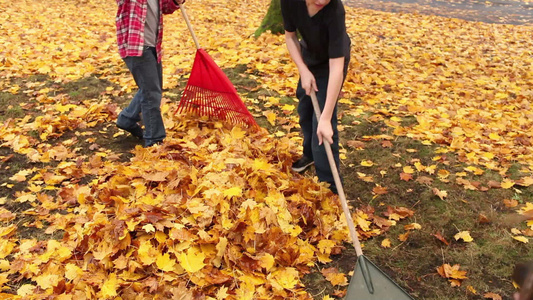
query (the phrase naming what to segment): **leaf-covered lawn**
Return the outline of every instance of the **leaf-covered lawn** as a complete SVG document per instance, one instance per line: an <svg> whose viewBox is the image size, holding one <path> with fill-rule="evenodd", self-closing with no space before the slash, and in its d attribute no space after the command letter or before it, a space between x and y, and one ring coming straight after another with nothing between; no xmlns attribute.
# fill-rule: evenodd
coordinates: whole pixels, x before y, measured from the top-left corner
<svg viewBox="0 0 533 300"><path fill-rule="evenodd" d="M269 1L190 1L188 10L201 46L227 71L253 115L266 128L254 131L210 120L175 114L179 97L191 68L196 49L179 12L165 18L163 111L168 137L163 145L144 150L138 141L115 129L114 120L136 88L116 49L114 21L116 2L109 0L0 1L6 18L0 27L0 143L0 286L3 298L20 297L42 299L51 294L59 299L133 299L173 298L245 299L328 298L343 297L355 262L338 200L308 172L303 176L290 172L291 161L298 156L300 140L293 98L298 74L286 51L283 37L264 34L257 39L251 38L266 11ZM347 7L348 30L353 43L350 69L340 102L343 172L349 198L353 199L352 217L367 251L416 298L437 299L442 293L472 299L508 296L514 291L508 272L517 258L532 259L533 221L521 216L533 210L533 150L531 101L533 81L531 27L488 24L412 14L394 14ZM492 242L512 249L501 263L507 267L484 271L474 256L493 262L498 257L489 246ZM412 257L430 245L442 253L440 260ZM319 292L308 277L318 270L325 282ZM429 277L445 283L438 292ZM397 262L383 266L382 254ZM461 251L472 258L458 258ZM401 267L415 258L415 265ZM456 212L463 220L452 219Z"/></svg>

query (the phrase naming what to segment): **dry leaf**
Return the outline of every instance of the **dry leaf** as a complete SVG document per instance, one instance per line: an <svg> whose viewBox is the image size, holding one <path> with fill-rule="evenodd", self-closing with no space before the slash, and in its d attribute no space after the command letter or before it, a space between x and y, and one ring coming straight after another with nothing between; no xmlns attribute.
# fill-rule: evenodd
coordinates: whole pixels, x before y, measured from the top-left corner
<svg viewBox="0 0 533 300"><path fill-rule="evenodd" d="M457 240L461 239L465 242L472 242L473 240L474 239L470 236L470 232L468 231L462 231L458 233L453 237Z"/></svg>

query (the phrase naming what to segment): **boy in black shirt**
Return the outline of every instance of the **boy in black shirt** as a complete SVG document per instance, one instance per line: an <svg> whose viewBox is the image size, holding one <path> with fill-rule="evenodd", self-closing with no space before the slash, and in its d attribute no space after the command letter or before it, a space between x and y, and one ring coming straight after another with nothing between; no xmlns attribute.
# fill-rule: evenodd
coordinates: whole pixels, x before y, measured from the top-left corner
<svg viewBox="0 0 533 300"><path fill-rule="evenodd" d="M286 44L291 57L299 70L300 78L296 93L299 100L298 111L303 138L303 156L293 164L293 171L301 172L314 163L317 175L320 181L328 182L332 191L337 192L324 146L321 146L324 139L330 143L337 166L339 166L339 147L337 125L336 104L344 80L346 76L350 55L350 40L346 32L345 17L345 11L341 0L281 0L281 9L284 23ZM311 91L315 91L322 112L320 120L316 118L310 96ZM303 39L298 41L296 30Z"/></svg>

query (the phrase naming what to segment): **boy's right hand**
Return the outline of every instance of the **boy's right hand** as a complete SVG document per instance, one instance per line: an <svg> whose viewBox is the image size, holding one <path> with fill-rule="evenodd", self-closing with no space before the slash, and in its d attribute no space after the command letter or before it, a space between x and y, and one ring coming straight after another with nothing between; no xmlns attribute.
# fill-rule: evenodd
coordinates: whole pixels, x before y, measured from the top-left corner
<svg viewBox="0 0 533 300"><path fill-rule="evenodd" d="M309 70L305 70L300 73L302 88L306 91L306 95L310 96L311 95L311 91L313 91L317 92L318 90L316 83L315 77L314 76Z"/></svg>

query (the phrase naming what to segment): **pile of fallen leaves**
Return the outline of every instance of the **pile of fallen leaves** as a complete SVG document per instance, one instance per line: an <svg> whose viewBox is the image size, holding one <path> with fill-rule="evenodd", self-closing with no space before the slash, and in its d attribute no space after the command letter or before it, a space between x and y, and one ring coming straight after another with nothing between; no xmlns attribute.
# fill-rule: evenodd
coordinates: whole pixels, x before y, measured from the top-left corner
<svg viewBox="0 0 533 300"><path fill-rule="evenodd" d="M331 261L330 255L339 254L348 238L346 224L336 196L324 185L290 171L294 145L288 138L274 139L264 130L245 129L185 116L168 114L166 121L170 135L163 145L150 148L136 147L132 160L121 163L97 154L84 161L79 161L70 169L63 167L63 174L49 175L59 182L48 182L59 186L54 196L44 191L19 193L16 201L32 203L34 207L22 213L36 216L39 223L49 224L44 231L49 235L59 231L64 234L61 240L16 239L17 223L0 228L0 284L4 290L6 283L25 282L15 292L20 296L39 298L49 295L62 296L57 299L104 299L117 296L127 299L150 299L154 297L190 299L207 295L216 299L289 298L310 299L300 280L317 262L324 263ZM404 208L388 208L387 219L376 216L371 208L354 210L353 217L362 239L381 234L397 221L413 214ZM329 277L334 285L347 285L346 274L330 271ZM76 177L93 176L89 184L67 183ZM14 219L15 214L3 209L2 220Z"/></svg>
<svg viewBox="0 0 533 300"><path fill-rule="evenodd" d="M281 98L294 95L298 72L288 56L283 37L266 34L257 39L251 37L268 7L268 1L223 1L197 0L187 5L201 44L223 69L246 64L249 77L276 94L245 100L256 116L265 116L276 132L274 139L262 131L255 132L206 121L195 121L168 114L165 120L170 135L164 145L151 149L137 148L131 161L121 162L120 155L96 143L96 136L110 128L118 110L113 101L135 90L135 84L117 53L114 23L115 1L105 0L0 1L7 19L0 27L0 91L24 99L18 102L26 117L11 119L0 125L0 143L31 161L1 186L11 188L26 185L7 197L0 196L0 290L40 299L53 294L59 299L155 297L263 298L308 298L300 280L317 262L326 263L342 250L348 232L336 199L325 186L290 172L288 164L294 157L295 106ZM435 157L435 164L425 165L416 160L402 166L401 179L431 185L431 181L447 182L455 175L455 182L466 190L483 191L493 188L513 189L533 185L532 117L529 101L533 82L530 27L475 23L431 16L392 14L347 7L347 27L353 44L351 65L340 102L348 107L342 114L388 124L397 135L421 140L425 145L442 145L441 153L455 152L468 167L456 175L447 171L445 157ZM165 17L164 87L173 89L190 71L195 49L180 14ZM376 216L370 207L353 210L353 217L362 240L380 234L413 212L403 208L388 208L384 218ZM75 102L60 91L63 84L94 76L111 84L98 98ZM456 264L444 264L436 271L455 285L467 276ZM501 178L487 183L464 179L468 173L480 176L487 168L500 172ZM20 231L34 227L45 231L51 239L21 238ZM326 278L335 286L346 285L346 275L329 269ZM527 243L530 230L512 232L515 240ZM406 241L410 229L421 229L415 222L406 226L400 241ZM520 178L511 178L509 168L520 163ZM388 194L387 188L375 184L374 195ZM446 200L446 191L431 187L435 195ZM93 154L86 154L78 144L87 142ZM454 238L472 242L470 234L462 234ZM373 161L349 162L371 168ZM373 178L360 172L359 179L371 183ZM379 135L360 139L394 139ZM10 151L0 162L8 162L13 155ZM519 213L533 209L530 202ZM387 238L381 246L391 247Z"/></svg>

